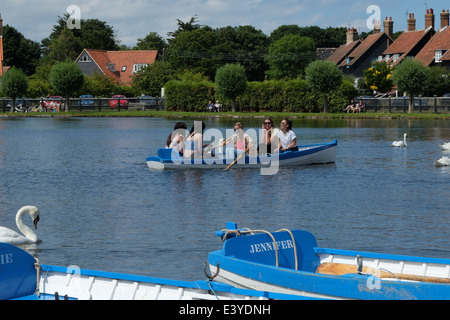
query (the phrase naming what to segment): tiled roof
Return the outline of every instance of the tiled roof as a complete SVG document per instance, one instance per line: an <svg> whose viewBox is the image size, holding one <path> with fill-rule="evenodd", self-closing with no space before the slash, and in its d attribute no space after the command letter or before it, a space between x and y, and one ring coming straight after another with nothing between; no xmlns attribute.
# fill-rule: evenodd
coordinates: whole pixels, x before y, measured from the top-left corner
<svg viewBox="0 0 450 320"><path fill-rule="evenodd" d="M431 39L417 55L416 59L422 62L426 66L430 66L433 62L435 58L435 50L450 50L450 27L446 27L437 31L435 35ZM448 59L447 52L443 57L444 59Z"/></svg>
<svg viewBox="0 0 450 320"><path fill-rule="evenodd" d="M335 62L333 63L339 64L351 53L353 49L357 47L361 42L362 41L359 40L348 43L342 45L338 48L336 50L328 59L330 61Z"/></svg>
<svg viewBox="0 0 450 320"><path fill-rule="evenodd" d="M408 56L418 43L427 36L431 38L435 31L430 27L423 30L411 31L407 31L402 33L382 54L388 55L399 54L400 56L398 60L393 64L394 66L400 62L404 57ZM388 62L388 63L392 63L392 57Z"/></svg>
<svg viewBox="0 0 450 320"><path fill-rule="evenodd" d="M387 41L391 41L392 43L392 39L383 32L378 33L370 35L365 39L364 39L358 47L349 55L350 60L348 64L349 66L353 65L357 61L374 45L383 37L387 37ZM340 66L344 66L347 65L347 61L343 61Z"/></svg>
<svg viewBox="0 0 450 320"><path fill-rule="evenodd" d="M450 61L450 49L448 49L446 53L440 58L440 61Z"/></svg>
<svg viewBox="0 0 450 320"><path fill-rule="evenodd" d="M90 49L84 49L90 55L93 60L102 71L106 75L111 79L119 82L123 84L130 84L132 79L131 77L133 73L133 66L136 64L152 64L155 62L158 51L156 50L141 50L119 51L110 51ZM115 71L108 69L108 65L112 64L115 64Z"/></svg>

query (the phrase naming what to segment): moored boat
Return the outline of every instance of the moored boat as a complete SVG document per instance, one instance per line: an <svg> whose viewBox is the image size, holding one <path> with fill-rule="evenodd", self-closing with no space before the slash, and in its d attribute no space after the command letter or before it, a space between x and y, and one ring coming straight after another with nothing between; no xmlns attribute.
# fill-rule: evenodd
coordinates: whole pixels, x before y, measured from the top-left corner
<svg viewBox="0 0 450 320"><path fill-rule="evenodd" d="M272 233L262 230L238 229L236 224L228 222L226 228L215 233L224 240L223 248L210 253L208 257L210 272L216 274L214 280L242 288L298 295L308 297L332 299L406 299L450 299L450 259L429 258L322 248L318 247L315 237L309 232L302 230L282 230Z"/></svg>
<svg viewBox="0 0 450 320"><path fill-rule="evenodd" d="M25 251L10 244L0 243L0 300L53 300L57 299L74 300L205 300L248 300L295 299L299 297L267 292L235 288L229 285L208 280L201 280L192 282L117 273L82 269L75 266L64 267L41 264L33 257Z"/></svg>
<svg viewBox="0 0 450 320"><path fill-rule="evenodd" d="M150 156L146 158L146 162L149 168L158 170L171 169L227 169L232 163L234 168L253 168L294 166L314 164L334 163L336 159L337 145L337 139L330 143L315 144L299 146L299 151L290 151L278 154L255 156L246 156L239 159L234 163L234 159L228 159L218 154L205 153L203 158L197 159L190 159L182 158L177 152L172 149L166 148L162 148L158 149L158 156Z"/></svg>

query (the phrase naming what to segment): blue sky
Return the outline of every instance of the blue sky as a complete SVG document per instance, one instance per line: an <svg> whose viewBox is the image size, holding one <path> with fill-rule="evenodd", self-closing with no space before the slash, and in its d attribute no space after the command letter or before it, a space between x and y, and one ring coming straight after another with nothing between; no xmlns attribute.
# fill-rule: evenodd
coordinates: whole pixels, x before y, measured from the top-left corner
<svg viewBox="0 0 450 320"><path fill-rule="evenodd" d="M333 0L188 0L70 0L1 0L0 11L4 25L10 24L30 40L39 41L48 36L58 17L63 15L71 5L79 6L81 19L100 19L113 27L121 43L133 47L139 38L144 38L149 32L156 32L166 39L167 33L177 28L177 19L187 21L196 14L200 24L216 27L251 25L268 35L279 26L292 24L301 26L338 27L354 27L361 31L370 31L367 27L367 21L379 15L382 20L390 16L394 21L394 32L406 30L407 13L415 13L416 29L424 28L424 17L427 8L434 8L436 28L440 26L440 13L442 9L450 10L449 0L376 1L372 0L347 0L343 1ZM368 8L377 8L368 12Z"/></svg>

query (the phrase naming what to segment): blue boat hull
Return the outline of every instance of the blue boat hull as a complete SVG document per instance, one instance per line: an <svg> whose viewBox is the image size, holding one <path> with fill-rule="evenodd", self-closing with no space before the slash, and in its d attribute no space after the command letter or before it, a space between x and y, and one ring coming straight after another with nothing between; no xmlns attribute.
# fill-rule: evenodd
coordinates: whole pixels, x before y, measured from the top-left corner
<svg viewBox="0 0 450 320"><path fill-rule="evenodd" d="M318 248L314 236L306 231L296 230L291 232L296 240L294 242L288 232L283 231L273 233L274 241L266 234L238 236L226 240L221 250L211 252L208 257L211 273L217 273L215 280L243 288L276 292L317 298L336 299L362 299L425 300L450 299L450 259L440 259L369 253L334 249ZM352 272L340 275L318 273L319 266L325 261L334 261L346 261L350 264L354 264L357 259L368 265L378 264L380 270L384 270L389 267L395 271L381 277L376 273L356 272ZM397 266L409 271L417 269L419 275L409 277L427 278L426 274L434 274L439 277L428 277L438 282L402 280L402 274L398 273ZM278 257L276 257L274 248L277 248ZM423 269L424 276L420 277Z"/></svg>
<svg viewBox="0 0 450 320"><path fill-rule="evenodd" d="M239 168L259 168L293 166L315 164L334 163L336 159L337 145L337 139L334 142L328 143L299 146L299 151L287 152L278 154L263 156L245 156L238 160L232 167ZM150 169L164 170L165 169L226 169L235 159L224 158L218 155L212 156L208 153L205 153L203 158L197 159L186 159L179 156L173 149L161 148L158 151L158 156L150 156L146 158L146 163Z"/></svg>

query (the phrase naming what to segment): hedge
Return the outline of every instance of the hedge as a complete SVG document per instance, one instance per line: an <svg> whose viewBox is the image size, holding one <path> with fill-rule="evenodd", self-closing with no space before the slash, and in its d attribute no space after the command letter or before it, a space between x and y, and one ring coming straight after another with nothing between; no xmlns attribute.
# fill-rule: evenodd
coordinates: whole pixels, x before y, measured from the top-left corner
<svg viewBox="0 0 450 320"><path fill-rule="evenodd" d="M257 112L261 111L280 112L321 112L323 109L323 97L319 94L312 91L305 80L300 79L286 81L280 80L275 80L260 82L249 82L245 93L237 98L237 111L244 112ZM216 93L214 83L208 82L170 81L165 85L166 105L167 111L205 111L209 100L218 100L221 102L223 111L231 111L231 101L224 99ZM330 112L337 112L342 111L351 99L352 99L359 93L350 81L345 80L341 85L340 88L329 95L329 108Z"/></svg>

